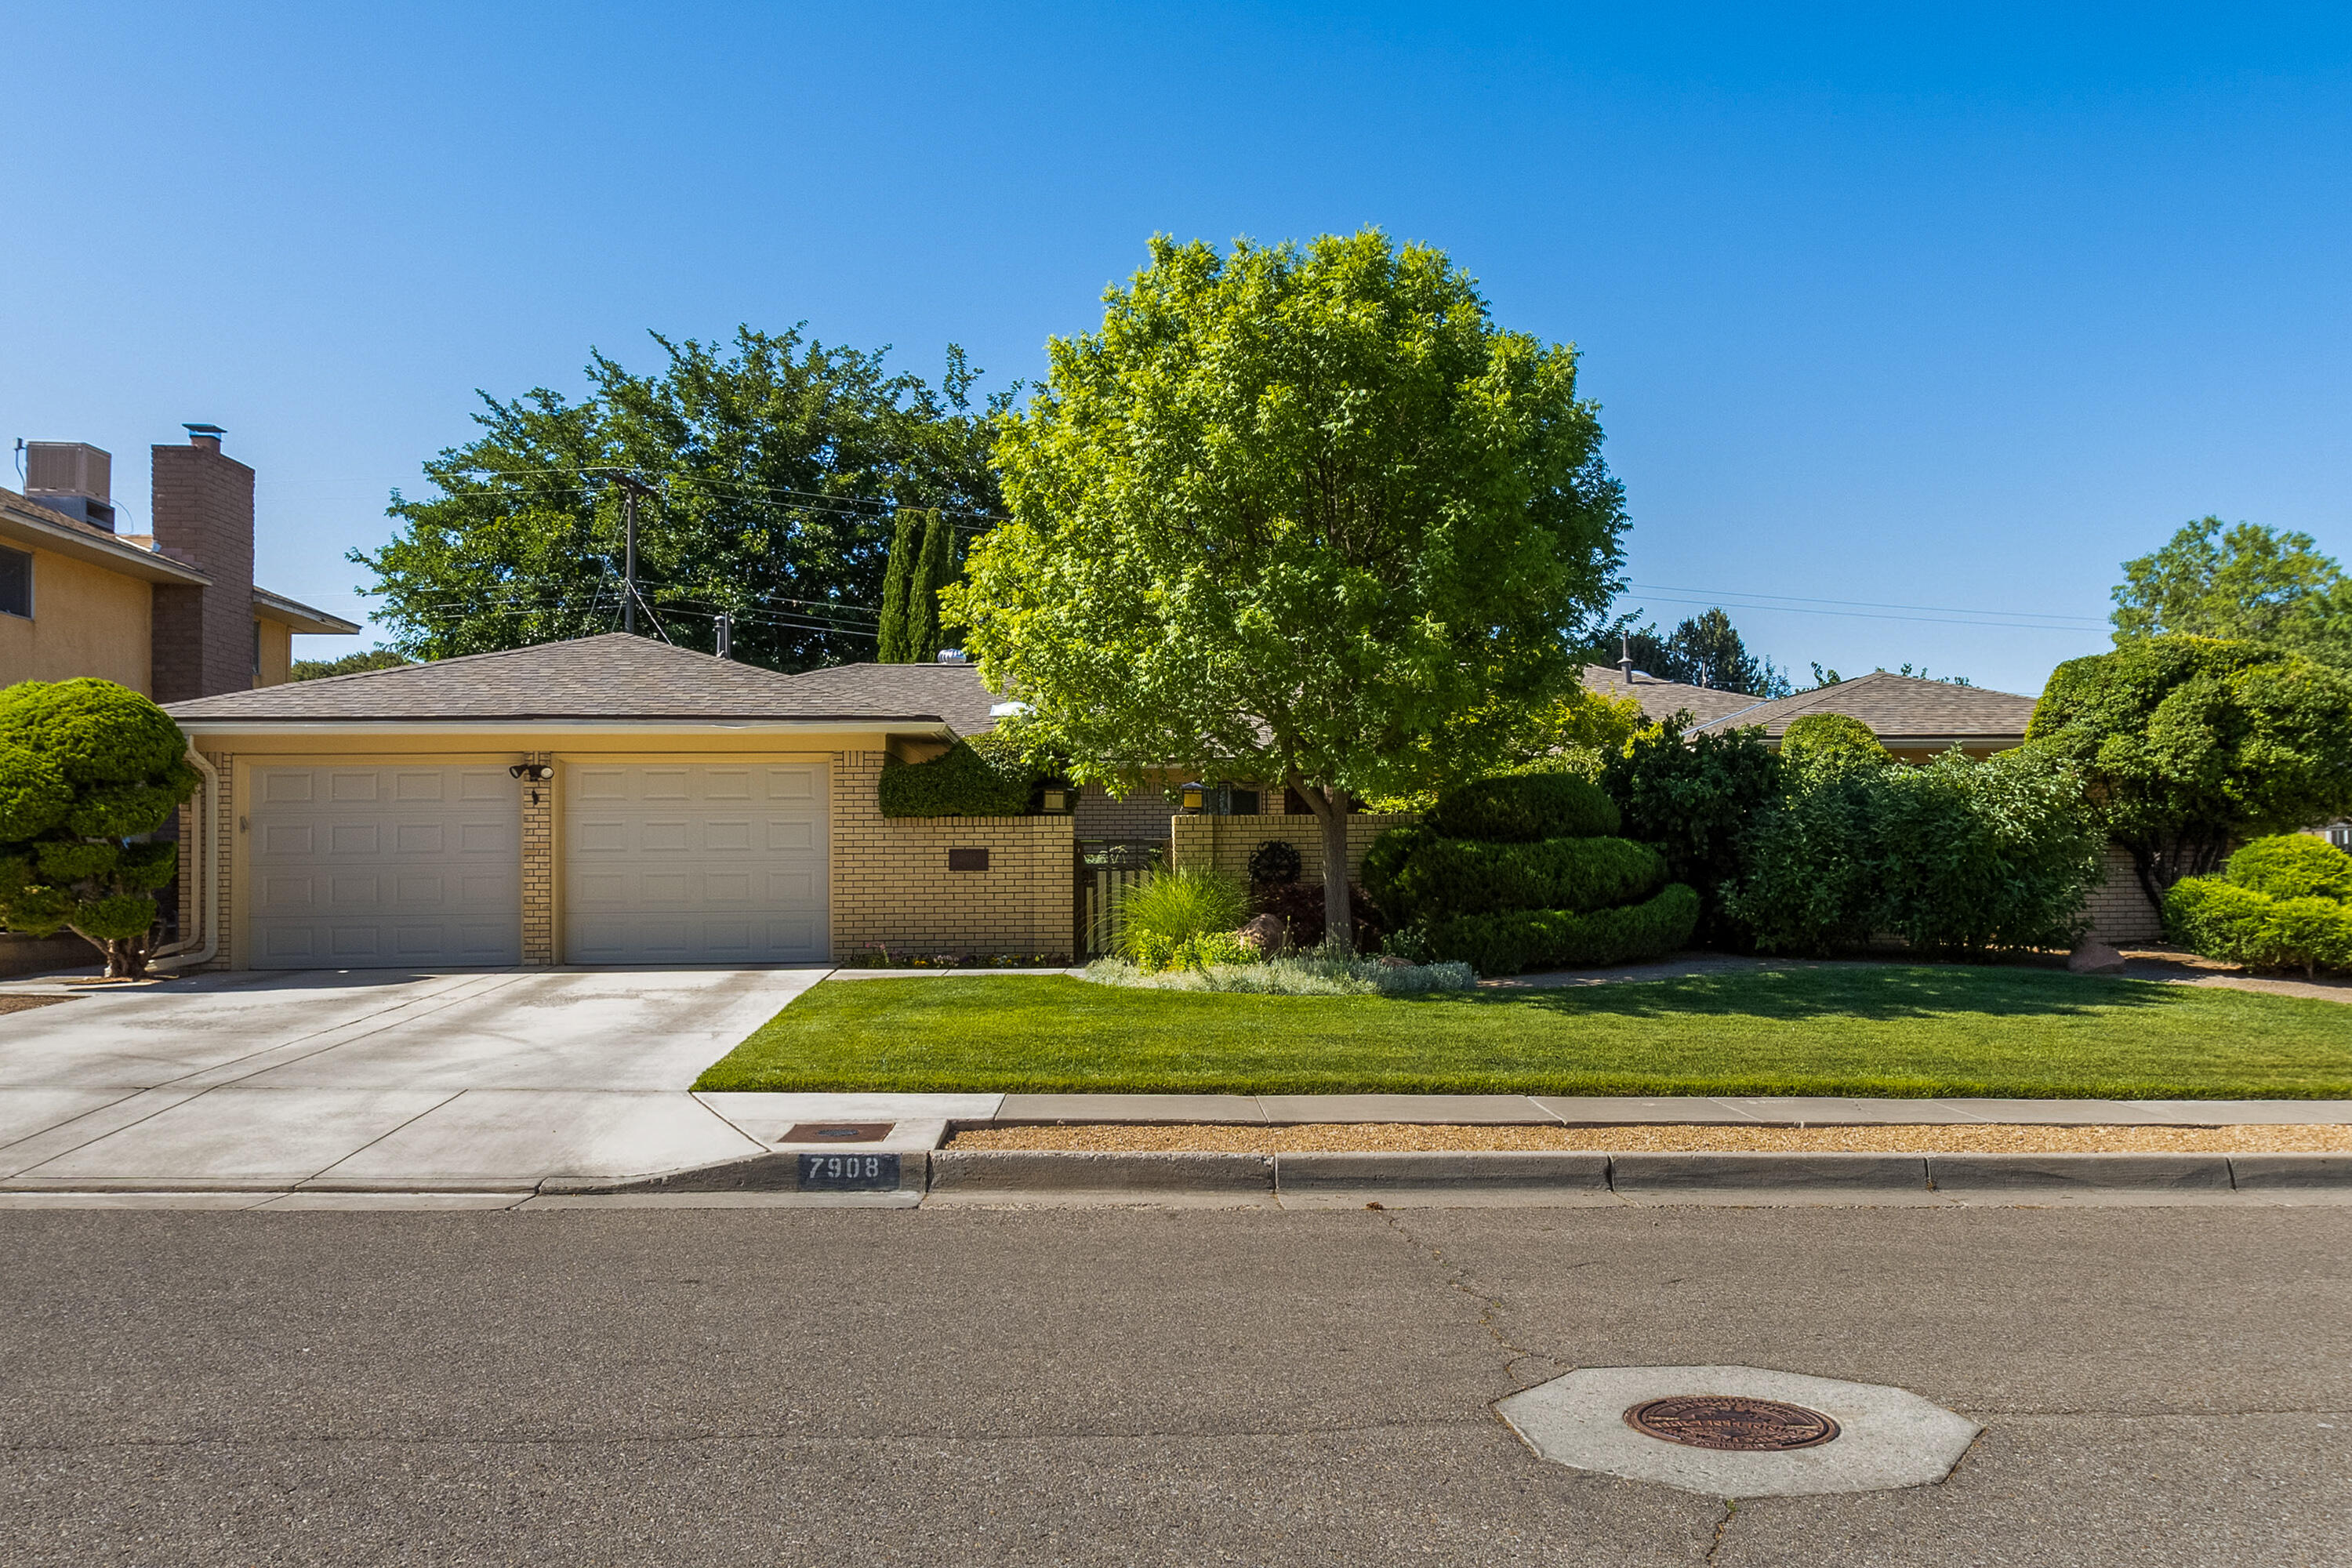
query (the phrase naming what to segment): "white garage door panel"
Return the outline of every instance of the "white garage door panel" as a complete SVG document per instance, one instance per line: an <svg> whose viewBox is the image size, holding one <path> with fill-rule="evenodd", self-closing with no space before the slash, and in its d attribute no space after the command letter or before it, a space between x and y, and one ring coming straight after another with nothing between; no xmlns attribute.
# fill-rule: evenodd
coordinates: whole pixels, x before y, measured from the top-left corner
<svg viewBox="0 0 2352 1568"><path fill-rule="evenodd" d="M520 960L520 788L504 768L489 767L256 767L250 874L255 893L247 922L257 967L464 965L511 964Z"/></svg>
<svg viewBox="0 0 2352 1568"><path fill-rule="evenodd" d="M824 769L817 764L588 765L566 769L565 959L572 963L822 962L828 950Z"/></svg>

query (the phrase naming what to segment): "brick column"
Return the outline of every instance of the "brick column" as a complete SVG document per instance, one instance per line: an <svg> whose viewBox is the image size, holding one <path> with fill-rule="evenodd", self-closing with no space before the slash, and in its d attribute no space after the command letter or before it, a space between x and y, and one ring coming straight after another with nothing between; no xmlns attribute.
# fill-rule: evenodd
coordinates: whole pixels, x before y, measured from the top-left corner
<svg viewBox="0 0 2352 1568"><path fill-rule="evenodd" d="M553 915L553 858L552 822L555 782L541 784L526 781L522 786L521 824L522 963L526 965L551 965L556 962ZM527 752L525 762L535 764L551 763L551 752Z"/></svg>

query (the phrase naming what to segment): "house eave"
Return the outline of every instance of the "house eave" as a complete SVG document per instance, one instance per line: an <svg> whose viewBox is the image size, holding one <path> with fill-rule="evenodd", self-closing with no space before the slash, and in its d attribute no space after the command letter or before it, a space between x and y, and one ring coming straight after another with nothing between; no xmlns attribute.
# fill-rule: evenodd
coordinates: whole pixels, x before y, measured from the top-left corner
<svg viewBox="0 0 2352 1568"><path fill-rule="evenodd" d="M594 733L647 735L770 734L808 736L871 734L878 731L956 737L953 728L937 717L886 717L805 720L740 719L647 720L551 716L520 718L400 720L365 719L361 720L175 717L178 726L188 735L370 735L411 737L444 734L475 737L500 733Z"/></svg>

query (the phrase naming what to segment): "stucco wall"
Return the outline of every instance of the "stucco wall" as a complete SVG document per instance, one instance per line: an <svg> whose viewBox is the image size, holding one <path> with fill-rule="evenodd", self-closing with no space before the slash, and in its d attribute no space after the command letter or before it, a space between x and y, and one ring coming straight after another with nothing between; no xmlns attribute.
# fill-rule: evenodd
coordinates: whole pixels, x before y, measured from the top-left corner
<svg viewBox="0 0 2352 1568"><path fill-rule="evenodd" d="M1024 954L1067 958L1073 948L1075 920L1075 837L1072 816L886 818L879 812L877 791L886 752L877 749L835 753L831 772L832 946L835 962L852 963L881 948L899 956ZM987 870L950 870L950 849L986 850Z"/></svg>
<svg viewBox="0 0 2352 1568"><path fill-rule="evenodd" d="M1176 816L1168 821L1172 840L1171 858L1174 868L1208 867L1238 879L1245 878L1249 855L1267 839L1285 839L1299 850L1302 880L1319 881L1322 876L1321 819L1311 815ZM1373 839L1390 827L1407 826L1418 819L1413 816L1359 814L1349 816L1349 877L1359 880L1363 855Z"/></svg>
<svg viewBox="0 0 2352 1568"><path fill-rule="evenodd" d="M258 668L253 684L257 689L287 683L290 679L292 628L285 624L257 616L256 619L258 645Z"/></svg>
<svg viewBox="0 0 2352 1568"><path fill-rule="evenodd" d="M0 614L0 686L27 679L51 680L96 676L152 696L152 593L146 581L34 547L32 618Z"/></svg>

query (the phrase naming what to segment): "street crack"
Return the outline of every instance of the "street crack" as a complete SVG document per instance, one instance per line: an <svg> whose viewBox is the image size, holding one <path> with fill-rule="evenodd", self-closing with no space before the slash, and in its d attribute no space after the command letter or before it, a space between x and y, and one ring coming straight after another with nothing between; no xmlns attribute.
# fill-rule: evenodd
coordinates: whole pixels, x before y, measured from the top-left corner
<svg viewBox="0 0 2352 1568"><path fill-rule="evenodd" d="M1481 1281L1471 1268L1448 1258L1438 1246L1412 1234L1396 1210L1381 1209L1376 1212L1392 1233L1445 1271L1447 1284L1477 1306L1479 1325L1503 1353L1505 1374L1517 1392L1559 1376L1563 1369L1549 1353L1519 1343L1510 1337L1499 1320L1506 1308L1502 1296ZM1523 1362L1535 1363L1534 1376L1522 1370Z"/></svg>

